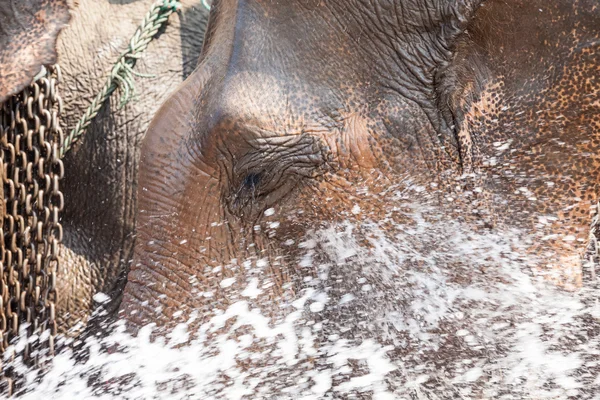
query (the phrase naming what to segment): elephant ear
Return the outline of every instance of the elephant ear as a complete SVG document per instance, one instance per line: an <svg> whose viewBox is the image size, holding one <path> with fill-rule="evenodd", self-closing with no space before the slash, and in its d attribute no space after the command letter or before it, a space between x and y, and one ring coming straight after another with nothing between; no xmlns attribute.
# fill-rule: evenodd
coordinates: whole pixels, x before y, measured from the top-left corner
<svg viewBox="0 0 600 400"><path fill-rule="evenodd" d="M42 66L56 63L56 42L59 31L68 23L70 17L67 0L0 0L0 105L9 97L17 93L30 84L35 76L40 72Z"/></svg>

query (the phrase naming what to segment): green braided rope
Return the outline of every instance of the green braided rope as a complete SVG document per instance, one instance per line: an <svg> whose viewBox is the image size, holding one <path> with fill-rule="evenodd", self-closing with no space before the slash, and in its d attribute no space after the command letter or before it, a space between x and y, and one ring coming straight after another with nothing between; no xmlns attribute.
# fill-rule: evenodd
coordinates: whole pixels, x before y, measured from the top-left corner
<svg viewBox="0 0 600 400"><path fill-rule="evenodd" d="M151 76L137 73L133 69L137 60L172 13L180 7L180 0L162 0L153 5L131 39L127 50L120 55L101 90L76 125L64 139L64 143L60 151L61 159L84 132L98 113L104 103L118 87L122 90L120 105L121 108L130 100L134 93L133 75L145 77Z"/></svg>

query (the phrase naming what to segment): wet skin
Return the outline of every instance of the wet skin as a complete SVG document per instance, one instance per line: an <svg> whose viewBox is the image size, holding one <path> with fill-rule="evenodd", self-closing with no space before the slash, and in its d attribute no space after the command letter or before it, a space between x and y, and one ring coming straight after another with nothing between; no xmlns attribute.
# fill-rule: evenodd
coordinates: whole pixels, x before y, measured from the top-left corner
<svg viewBox="0 0 600 400"><path fill-rule="evenodd" d="M235 301L248 282L243 261L262 262L272 284L255 300L264 312L277 315L280 305L296 297L311 269L299 268L302 238L312 231L346 221L358 225L375 220L390 238L396 231L418 224L412 213L416 204L428 208L425 220L463 222L475 232L518 232L521 242L519 253L527 267L568 290L582 285L582 264L598 199L600 169L599 34L600 8L594 1L399 1L246 1L220 0L215 3L199 67L157 113L144 141L140 166L135 260L130 270L120 313L135 328L152 321L166 328L186 320L194 309L205 318ZM224 288L222 280L232 277L235 283Z"/></svg>

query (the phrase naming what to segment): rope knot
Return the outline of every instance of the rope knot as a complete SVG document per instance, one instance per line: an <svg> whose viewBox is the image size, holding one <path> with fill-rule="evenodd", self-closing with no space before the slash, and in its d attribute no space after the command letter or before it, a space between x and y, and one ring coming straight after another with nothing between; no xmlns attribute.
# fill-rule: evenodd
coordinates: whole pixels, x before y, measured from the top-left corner
<svg viewBox="0 0 600 400"><path fill-rule="evenodd" d="M161 8L163 11L169 11L173 12L178 11L181 7L179 0L164 0L162 5Z"/></svg>

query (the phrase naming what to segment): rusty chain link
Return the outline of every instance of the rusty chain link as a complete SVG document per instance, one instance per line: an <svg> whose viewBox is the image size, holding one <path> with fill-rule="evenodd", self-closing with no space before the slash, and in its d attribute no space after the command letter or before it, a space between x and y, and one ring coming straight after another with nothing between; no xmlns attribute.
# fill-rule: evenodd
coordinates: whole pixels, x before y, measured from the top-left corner
<svg viewBox="0 0 600 400"><path fill-rule="evenodd" d="M0 211L3 222L1 229L0 255L0 354L4 354L4 360L16 357L16 351L9 347L21 330L27 332L27 341L23 354L25 360L36 364L41 356L54 353L54 341L57 330L55 319L55 305L57 301L56 276L59 267L58 246L62 239L62 227L59 221L60 213L64 206L64 198L59 186L64 174L63 163L59 156L64 139L59 120L62 109L62 101L59 95L60 67L49 67L46 74L20 93L7 100L0 108L0 175L3 181ZM9 368L5 368L0 358L0 371L8 387L8 393L12 392L12 381Z"/></svg>

